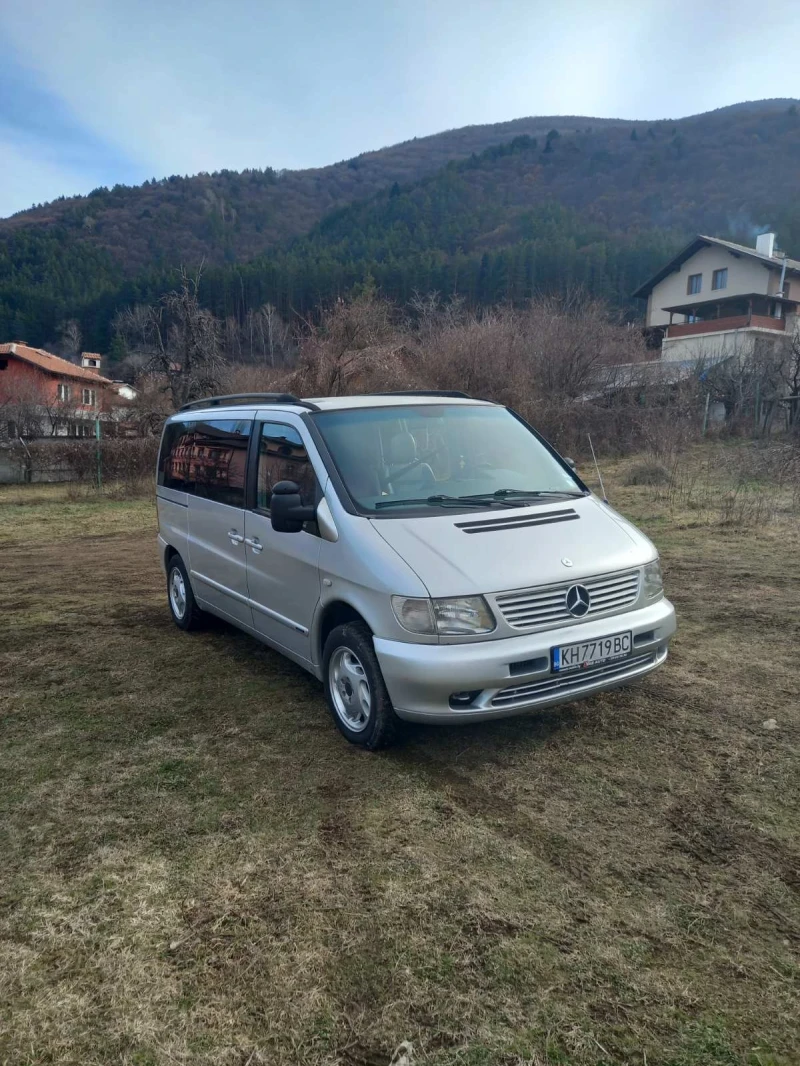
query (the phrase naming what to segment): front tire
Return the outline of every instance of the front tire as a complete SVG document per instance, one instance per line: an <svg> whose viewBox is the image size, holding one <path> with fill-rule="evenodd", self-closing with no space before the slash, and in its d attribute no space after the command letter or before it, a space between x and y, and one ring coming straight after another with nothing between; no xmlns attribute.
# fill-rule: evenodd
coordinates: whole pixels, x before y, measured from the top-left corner
<svg viewBox="0 0 800 1066"><path fill-rule="evenodd" d="M167 596L171 614L176 625L185 632L200 629L203 625L206 618L205 613L200 610L196 603L186 567L181 558L178 554L173 554L167 564Z"/></svg>
<svg viewBox="0 0 800 1066"><path fill-rule="evenodd" d="M336 725L350 742L371 751L390 746L399 736L402 723L395 713L385 685L374 649L371 632L365 624L360 622L350 622L333 629L325 643L323 655L323 675L327 702Z"/></svg>

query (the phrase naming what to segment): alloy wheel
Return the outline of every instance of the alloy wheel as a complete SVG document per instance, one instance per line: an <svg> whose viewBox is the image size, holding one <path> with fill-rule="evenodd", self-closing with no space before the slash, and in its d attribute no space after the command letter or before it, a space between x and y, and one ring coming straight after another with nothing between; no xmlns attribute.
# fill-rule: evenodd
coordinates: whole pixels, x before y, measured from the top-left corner
<svg viewBox="0 0 800 1066"><path fill-rule="evenodd" d="M368 725L372 709L372 695L364 667L357 655L350 648L340 647L335 650L329 662L329 686L336 713L347 728L354 732L362 732Z"/></svg>

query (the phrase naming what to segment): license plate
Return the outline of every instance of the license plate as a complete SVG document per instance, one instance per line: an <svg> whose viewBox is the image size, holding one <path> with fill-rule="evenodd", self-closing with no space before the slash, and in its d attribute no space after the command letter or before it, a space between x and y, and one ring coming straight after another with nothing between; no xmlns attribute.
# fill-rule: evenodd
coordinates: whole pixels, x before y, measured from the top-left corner
<svg viewBox="0 0 800 1066"><path fill-rule="evenodd" d="M552 648L552 672L562 672L583 669L590 666L626 657L632 652L632 632L628 632Z"/></svg>

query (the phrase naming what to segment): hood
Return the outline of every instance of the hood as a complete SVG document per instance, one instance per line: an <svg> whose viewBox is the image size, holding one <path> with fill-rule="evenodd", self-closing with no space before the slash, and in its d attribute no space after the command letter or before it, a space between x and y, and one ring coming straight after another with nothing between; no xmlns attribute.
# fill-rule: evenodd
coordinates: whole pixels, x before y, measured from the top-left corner
<svg viewBox="0 0 800 1066"><path fill-rule="evenodd" d="M656 557L655 547L635 527L594 496L576 499L546 500L531 506L464 513L443 513L430 516L371 520L376 531L418 575L433 597L493 593L568 580L578 580L643 564Z"/></svg>

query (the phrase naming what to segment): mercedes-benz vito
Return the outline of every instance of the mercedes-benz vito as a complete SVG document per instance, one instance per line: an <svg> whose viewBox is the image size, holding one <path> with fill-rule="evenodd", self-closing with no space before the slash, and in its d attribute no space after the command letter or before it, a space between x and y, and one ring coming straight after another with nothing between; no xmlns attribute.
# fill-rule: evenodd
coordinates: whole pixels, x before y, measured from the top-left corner
<svg viewBox="0 0 800 1066"><path fill-rule="evenodd" d="M334 721L349 741L373 750L392 742L401 719L440 723L477 721L522 713L596 693L643 676L663 664L675 626L674 608L664 596L658 553L649 539L588 489L573 467L511 409L456 393L430 392L302 400L287 394L224 396L188 404L165 422L157 473L159 547L172 617L184 631L199 626L207 612L221 617L286 655L322 681Z"/></svg>

